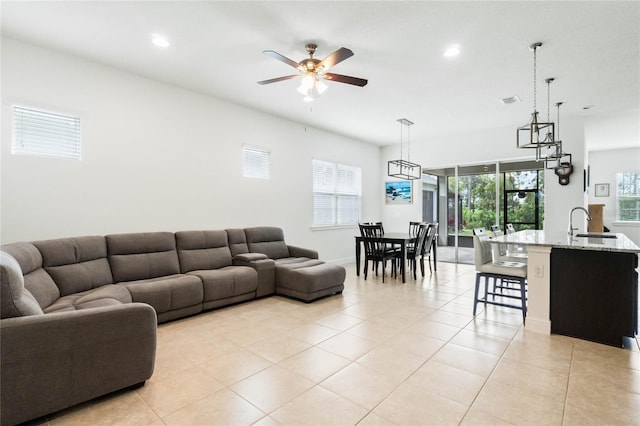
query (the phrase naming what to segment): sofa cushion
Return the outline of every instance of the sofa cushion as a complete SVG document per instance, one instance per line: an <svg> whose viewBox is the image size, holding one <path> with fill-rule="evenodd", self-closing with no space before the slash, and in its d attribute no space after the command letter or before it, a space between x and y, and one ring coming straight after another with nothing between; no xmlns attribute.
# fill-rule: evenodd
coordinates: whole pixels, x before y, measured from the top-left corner
<svg viewBox="0 0 640 426"><path fill-rule="evenodd" d="M225 268L206 270L201 270L189 272L189 275L193 275L197 276L202 280L204 292L203 297L203 302L231 297L256 291L258 283L258 274L254 268L243 266L230 266Z"/></svg>
<svg viewBox="0 0 640 426"><path fill-rule="evenodd" d="M64 296L77 293L113 283L113 279L107 257L107 251L105 238L101 236L84 236L86 237L67 238L42 241L37 241L33 243L38 249L42 255L44 268L53 279L60 290L60 295Z"/></svg>
<svg viewBox="0 0 640 426"><path fill-rule="evenodd" d="M278 259L291 256L284 240L284 235L282 229L277 227L253 227L253 228L244 228L248 247L250 252L261 253L266 254L269 258Z"/></svg>
<svg viewBox="0 0 640 426"><path fill-rule="evenodd" d="M245 233L243 229L225 229L228 239L228 243L231 253L234 257L239 254L248 253L249 249L248 247Z"/></svg>
<svg viewBox="0 0 640 426"><path fill-rule="evenodd" d="M203 285L201 280L197 276L177 274L175 275L122 283L130 292L133 302L139 302L146 303L152 306L158 314L199 304L203 302Z"/></svg>
<svg viewBox="0 0 640 426"><path fill-rule="evenodd" d="M108 257L114 282L124 282L149 279L177 274L180 272L174 234L169 232L156 232L152 233L134 233L106 235Z"/></svg>
<svg viewBox="0 0 640 426"><path fill-rule="evenodd" d="M221 268L232 265L232 258L227 239L227 233L224 231L179 231L175 235L181 272L185 273L196 270L215 269Z"/></svg>
<svg viewBox="0 0 640 426"><path fill-rule="evenodd" d="M130 293L126 287L119 285L108 284L100 287L82 292L61 297L53 304L44 310L45 313L68 311L92 308L113 305L128 303L132 303L132 298Z"/></svg>
<svg viewBox="0 0 640 426"><path fill-rule="evenodd" d="M23 276L25 289L28 290L38 303L39 307L43 309L55 302L60 296L60 291L51 277L42 267L42 257L40 252L33 244L24 242L18 242L9 244L2 246L2 250L8 253L16 260L20 267Z"/></svg>
<svg viewBox="0 0 640 426"><path fill-rule="evenodd" d="M24 278L18 262L9 254L0 250L0 318L9 318L23 316L44 314L37 301L33 296L24 286Z"/></svg>

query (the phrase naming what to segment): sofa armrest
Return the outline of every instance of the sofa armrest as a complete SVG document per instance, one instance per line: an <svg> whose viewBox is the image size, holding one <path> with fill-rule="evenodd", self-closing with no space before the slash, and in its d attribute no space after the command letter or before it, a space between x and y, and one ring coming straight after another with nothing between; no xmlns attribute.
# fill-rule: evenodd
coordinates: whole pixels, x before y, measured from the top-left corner
<svg viewBox="0 0 640 426"><path fill-rule="evenodd" d="M111 392L144 382L152 376L155 360L157 319L154 309L147 304L133 303L65 312L19 317L0 320L0 355L2 362L2 377L0 393L0 403L2 424L16 424L48 414Z"/></svg>
<svg viewBox="0 0 640 426"><path fill-rule="evenodd" d="M238 254L234 256L234 264L236 262L235 261L242 262L249 262L259 260L266 259L269 257L265 254L261 253L241 253L243 254Z"/></svg>
<svg viewBox="0 0 640 426"><path fill-rule="evenodd" d="M233 264L236 266L247 266L255 269L258 275L258 282L256 292L256 297L260 297L273 294L275 293L275 264L274 260L268 258L265 254L259 253L247 253L234 256Z"/></svg>
<svg viewBox="0 0 640 426"><path fill-rule="evenodd" d="M290 256L295 257L305 257L313 259L317 259L319 258L318 253L317 251L313 250L290 245L288 245Z"/></svg>

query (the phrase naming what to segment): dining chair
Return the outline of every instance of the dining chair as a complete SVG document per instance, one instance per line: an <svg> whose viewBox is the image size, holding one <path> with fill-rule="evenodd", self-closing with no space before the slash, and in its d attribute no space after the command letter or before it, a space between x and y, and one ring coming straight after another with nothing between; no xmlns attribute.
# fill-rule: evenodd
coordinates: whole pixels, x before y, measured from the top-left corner
<svg viewBox="0 0 640 426"><path fill-rule="evenodd" d="M512 244L506 245L507 254L508 256L521 259L520 261L526 262L528 258L527 252L525 247L518 245ZM506 223L506 233L509 234L515 233L516 231L512 223Z"/></svg>
<svg viewBox="0 0 640 426"><path fill-rule="evenodd" d="M417 262L419 257L420 268L422 276L425 277L425 268L424 261L426 256L428 260L430 273L432 273L431 261L431 250L434 239L437 234L438 223L423 223L418 229L418 233L416 239L415 247L407 250L407 257L409 260L414 275L414 279L417 279Z"/></svg>
<svg viewBox="0 0 640 426"><path fill-rule="evenodd" d="M421 263L421 268L423 277L424 275L424 258L427 257L429 266L430 273L432 273L431 257L431 253L433 248L434 242L438 234L438 222L434 222L429 224L429 229L428 229L424 244L422 248Z"/></svg>
<svg viewBox="0 0 640 426"><path fill-rule="evenodd" d="M527 306L526 287L527 265L519 262L493 261L491 248L486 236L483 237L474 234L474 259L476 274L473 315L476 315L478 303L488 304L522 310L523 324L526 319ZM484 294L480 296L480 289L481 279L484 279ZM519 304L508 303L508 299L519 300ZM489 287L489 279L493 282L492 288Z"/></svg>
<svg viewBox="0 0 640 426"><path fill-rule="evenodd" d="M409 224L409 235L413 236L417 236L420 225L425 224L426 224L426 222L420 221L410 221Z"/></svg>
<svg viewBox="0 0 640 426"><path fill-rule="evenodd" d="M426 224L426 222L418 221L410 221L409 224L409 235L412 237L416 237L416 241L408 243L407 246L407 250L413 250L416 243L419 229L421 225Z"/></svg>
<svg viewBox="0 0 640 426"><path fill-rule="evenodd" d="M511 245L503 244L491 244L492 253L494 262L504 261L509 262L527 262L526 252L523 257L522 253L513 253L513 251L509 249ZM504 234L498 225L491 225L491 231L494 238L503 236Z"/></svg>
<svg viewBox="0 0 640 426"><path fill-rule="evenodd" d="M487 236L486 231L484 227L479 227L477 228L473 228L473 235L483 236Z"/></svg>
<svg viewBox="0 0 640 426"><path fill-rule="evenodd" d="M406 255L410 267L410 271L413 271L413 275L414 279L417 279L417 272L416 274L418 258L424 255L424 246L427 235L429 228L429 224L423 223L419 223L416 229L416 237L415 241L411 246L407 247ZM422 257L421 264L422 276L424 276L424 257Z"/></svg>
<svg viewBox="0 0 640 426"><path fill-rule="evenodd" d="M364 278L367 279L369 261L373 261L373 268L377 275L379 263L382 263L382 281L384 284L385 269L387 261L391 261L392 276L396 277L397 271L396 262L400 256L400 251L393 249L389 249L383 239L384 234L381 224L366 225L361 223L359 226L365 250Z"/></svg>

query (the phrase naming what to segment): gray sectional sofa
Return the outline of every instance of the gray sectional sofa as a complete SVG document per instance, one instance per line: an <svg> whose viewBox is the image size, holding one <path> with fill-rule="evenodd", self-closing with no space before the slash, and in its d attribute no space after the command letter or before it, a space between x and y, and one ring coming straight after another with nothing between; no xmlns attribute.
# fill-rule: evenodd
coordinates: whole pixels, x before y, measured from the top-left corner
<svg viewBox="0 0 640 426"><path fill-rule="evenodd" d="M0 249L0 421L3 426L30 420L123 388L141 385L152 375L154 368L157 324L212 309L275 294L292 297L308 302L321 297L342 292L346 273L343 267L322 262L315 251L285 244L283 230L275 227L256 227L242 229L118 234L103 236L89 236L3 245Z"/></svg>

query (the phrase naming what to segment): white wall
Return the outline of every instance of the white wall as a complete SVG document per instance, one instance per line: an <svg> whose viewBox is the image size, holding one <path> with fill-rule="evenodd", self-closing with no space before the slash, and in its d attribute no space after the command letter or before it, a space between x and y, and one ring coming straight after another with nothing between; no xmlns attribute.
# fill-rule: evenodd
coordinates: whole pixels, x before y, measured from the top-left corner
<svg viewBox="0 0 640 426"><path fill-rule="evenodd" d="M640 246L640 224L633 224L618 222L616 220L616 174L623 172L640 172L640 147L636 148L631 148L603 151L593 151L589 153L590 177L589 193L588 202L591 204L604 204L604 225L608 227L612 232L623 233L627 235L636 245ZM595 197L595 184L609 183L609 196L605 197Z"/></svg>
<svg viewBox="0 0 640 426"><path fill-rule="evenodd" d="M288 243L317 249L322 259L342 262L353 258L353 239L358 227L317 231L311 230L311 159L316 158L360 166L363 171L363 217L380 216L380 150L377 146L311 128L222 101L215 98L143 78L92 62L5 38L2 43L1 239L2 243L83 235L100 235L123 232L199 229L217 229L263 225L282 226ZM76 161L11 155L11 104L20 104L79 114L82 127L82 160ZM271 149L272 175L270 181L242 178L242 147L243 143Z"/></svg>

